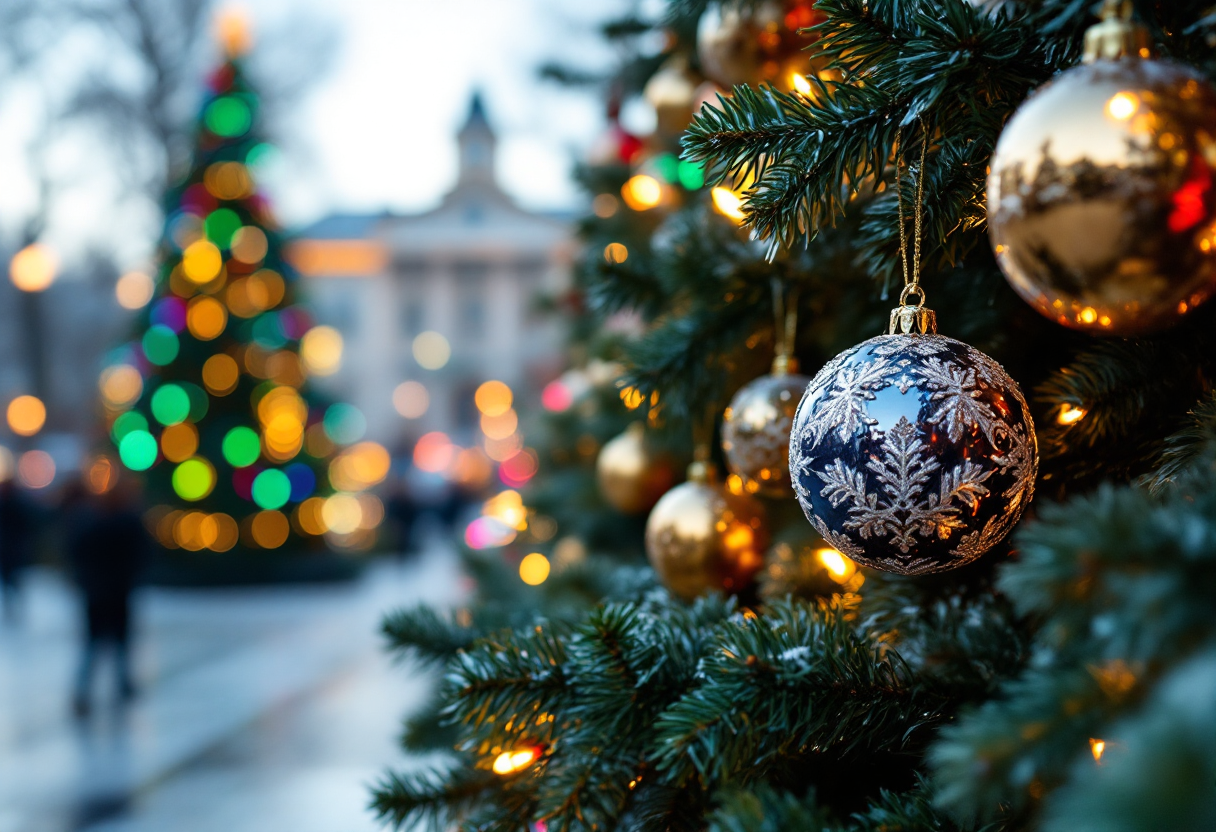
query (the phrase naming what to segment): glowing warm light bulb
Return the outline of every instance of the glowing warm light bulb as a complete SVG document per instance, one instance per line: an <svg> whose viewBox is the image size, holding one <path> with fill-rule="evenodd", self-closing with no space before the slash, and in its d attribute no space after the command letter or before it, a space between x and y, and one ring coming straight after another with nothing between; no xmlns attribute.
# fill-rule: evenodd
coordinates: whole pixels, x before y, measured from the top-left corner
<svg viewBox="0 0 1216 832"><path fill-rule="evenodd" d="M815 557L828 571L830 578L838 583L844 583L857 571L854 563L837 550L832 548L824 548L815 551Z"/></svg>
<svg viewBox="0 0 1216 832"><path fill-rule="evenodd" d="M246 10L239 6L230 5L220 11L216 17L216 31L217 39L228 55L234 57L247 53L252 45L252 37L249 16Z"/></svg>
<svg viewBox="0 0 1216 832"><path fill-rule="evenodd" d="M1084 418L1087 413L1086 409L1069 404L1064 404L1061 407L1057 416L1057 423L1063 425L1072 425Z"/></svg>
<svg viewBox="0 0 1216 832"><path fill-rule="evenodd" d="M651 209L661 204L663 192L661 184L653 177L643 174L639 174L630 178L622 187L621 193L624 200L629 207L636 211L643 211Z"/></svg>
<svg viewBox="0 0 1216 832"><path fill-rule="evenodd" d="M493 770L496 774L505 775L516 773L528 767L536 760L539 755L538 749L530 748L503 752L495 760L493 764Z"/></svg>
<svg viewBox="0 0 1216 832"><path fill-rule="evenodd" d="M416 381L404 381L393 390L392 400L394 408L403 418L416 419L424 415L429 407L429 395L425 386Z"/></svg>
<svg viewBox="0 0 1216 832"><path fill-rule="evenodd" d="M798 72L792 72L790 78L790 84L794 91L803 96L809 96L812 92L812 87L809 81L805 76Z"/></svg>
<svg viewBox="0 0 1216 832"><path fill-rule="evenodd" d="M611 264L619 264L625 262L628 257L628 250L626 246L617 242L612 242L605 247L603 254L606 261Z"/></svg>
<svg viewBox="0 0 1216 832"><path fill-rule="evenodd" d="M513 401L513 394L509 386L500 381L492 380L483 383L477 389L474 395L474 402L481 414L488 417L497 417L507 413L511 408Z"/></svg>
<svg viewBox="0 0 1216 832"><path fill-rule="evenodd" d="M341 334L334 328L327 326L316 326L306 332L300 342L300 355L309 373L316 376L325 376L332 375L340 368L343 350L343 340Z"/></svg>
<svg viewBox="0 0 1216 832"><path fill-rule="evenodd" d="M1096 762L1100 762L1106 748L1106 744L1105 740L1092 738L1089 741L1092 755Z"/></svg>
<svg viewBox="0 0 1216 832"><path fill-rule="evenodd" d="M1134 93L1123 91L1116 94L1109 99L1106 106L1106 111L1111 118L1120 121L1126 121L1134 115L1139 106L1139 99Z"/></svg>
<svg viewBox="0 0 1216 832"><path fill-rule="evenodd" d="M10 428L13 432L21 436L32 436L39 432L45 423L46 417L46 409L42 401L35 396L23 395L12 400L7 409L7 421Z"/></svg>
<svg viewBox="0 0 1216 832"><path fill-rule="evenodd" d="M451 349L448 340L440 333L433 331L427 331L419 334L412 342L412 352L417 363L425 369L436 370L443 368L449 361L451 354Z"/></svg>
<svg viewBox="0 0 1216 832"><path fill-rule="evenodd" d="M129 310L137 310L145 306L152 298L154 291L154 282L150 276L142 272L132 271L121 276L115 286L115 295L120 306Z"/></svg>
<svg viewBox="0 0 1216 832"><path fill-rule="evenodd" d="M527 555L520 561L519 572L521 580L528 585L535 586L542 584L550 574L550 562L543 554L534 552Z"/></svg>
<svg viewBox="0 0 1216 832"><path fill-rule="evenodd" d="M14 256L10 263L10 277L13 283L18 289L28 292L39 292L45 290L54 282L58 267L58 258L50 248L40 243L34 243L25 247Z"/></svg>
<svg viewBox="0 0 1216 832"><path fill-rule="evenodd" d="M741 223L745 218L742 208L742 199L733 191L726 187L718 186L711 189L711 196L716 211L726 217L733 220L737 223Z"/></svg>

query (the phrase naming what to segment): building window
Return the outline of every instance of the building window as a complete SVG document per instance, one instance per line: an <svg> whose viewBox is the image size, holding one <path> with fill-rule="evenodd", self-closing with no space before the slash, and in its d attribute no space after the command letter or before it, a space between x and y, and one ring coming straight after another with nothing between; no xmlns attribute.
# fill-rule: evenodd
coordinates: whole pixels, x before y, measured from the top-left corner
<svg viewBox="0 0 1216 832"><path fill-rule="evenodd" d="M405 278L415 278L423 276L428 270L428 264L425 259L414 257L402 257L394 260L393 267L395 273L399 276Z"/></svg>
<svg viewBox="0 0 1216 832"><path fill-rule="evenodd" d="M425 308L421 300L412 299L405 303L402 322L405 333L410 336L414 336L425 330Z"/></svg>
<svg viewBox="0 0 1216 832"><path fill-rule="evenodd" d="M472 336L480 336L485 329L485 306L484 301L481 297L466 295L462 300L460 306L460 312L461 326L465 333Z"/></svg>

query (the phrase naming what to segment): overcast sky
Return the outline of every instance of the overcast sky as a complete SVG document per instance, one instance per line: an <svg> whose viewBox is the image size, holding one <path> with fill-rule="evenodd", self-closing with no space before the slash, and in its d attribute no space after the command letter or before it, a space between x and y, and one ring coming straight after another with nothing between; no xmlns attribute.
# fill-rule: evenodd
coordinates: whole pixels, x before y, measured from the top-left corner
<svg viewBox="0 0 1216 832"><path fill-rule="evenodd" d="M492 124L500 134L499 181L524 205L537 208L569 208L582 198L568 178L573 162L603 129L603 104L593 92L563 90L538 78L537 68L548 60L572 60L584 66L610 66L614 55L597 37L595 23L637 3L633 0L242 0L255 30L273 31L276 19L309 10L330 20L336 31L337 50L332 68L277 131L285 136L283 155L264 180L284 225L298 227L333 211L419 211L435 204L455 179L455 133L467 113L472 89L482 89ZM95 163L91 147L80 143L63 151L62 168L75 171L48 240L70 258L98 242L117 251L120 269L143 266L159 225L150 207L124 214L117 206L112 172ZM35 90L10 89L0 108L0 220L9 236L31 193L21 147L39 108ZM636 129L646 129L649 114L640 106L627 115Z"/></svg>

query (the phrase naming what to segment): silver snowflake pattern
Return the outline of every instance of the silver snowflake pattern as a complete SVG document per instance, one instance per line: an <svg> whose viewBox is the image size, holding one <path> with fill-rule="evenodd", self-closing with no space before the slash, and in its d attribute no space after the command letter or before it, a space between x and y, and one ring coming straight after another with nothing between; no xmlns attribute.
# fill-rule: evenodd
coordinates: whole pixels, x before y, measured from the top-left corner
<svg viewBox="0 0 1216 832"><path fill-rule="evenodd" d="M1026 403L1018 387L997 363L964 344L943 336L904 335L876 337L835 358L812 382L795 419L789 452L793 485L808 518L828 543L861 563L908 574L936 571L965 563L984 553L1007 535L1032 497L1037 465L1037 446Z"/></svg>
<svg viewBox="0 0 1216 832"><path fill-rule="evenodd" d="M879 361L857 368L841 366L818 407L823 418L817 420L815 442L819 441L824 433L834 430L844 441L859 428L877 423L868 415L867 402L875 400L875 394L892 383L887 377L890 369L887 362Z"/></svg>
<svg viewBox="0 0 1216 832"><path fill-rule="evenodd" d="M929 488L931 477L939 468L938 463L929 456L915 426L902 416L897 425L886 434L880 459L871 458L866 467L875 474L883 493L867 493L865 474L838 461L815 474L826 484L821 492L836 507L846 500L852 501L845 528L857 530L863 539L891 536L901 552L906 553L915 545L917 535L947 539L957 530L967 528L960 516L960 504L972 509L989 493L983 483L994 473L971 461L965 461L942 474L937 494Z"/></svg>

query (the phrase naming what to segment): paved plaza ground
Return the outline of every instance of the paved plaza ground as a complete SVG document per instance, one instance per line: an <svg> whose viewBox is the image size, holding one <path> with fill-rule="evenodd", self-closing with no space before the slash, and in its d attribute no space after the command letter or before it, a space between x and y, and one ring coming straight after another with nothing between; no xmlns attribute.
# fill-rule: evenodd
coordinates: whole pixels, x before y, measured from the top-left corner
<svg viewBox="0 0 1216 832"><path fill-rule="evenodd" d="M145 589L139 599L140 622L136 661L141 697L125 711L111 704L108 666L98 679L103 696L90 720L81 724L70 717L69 690L78 657L78 621L71 589L56 572L34 571L28 582L24 623L0 630L0 832L368 832L382 828L367 810L369 788L389 766L402 769L426 762L408 759L395 743L403 715L433 688L434 675L385 655L377 627L384 611L420 601L452 604L460 593L454 555L438 546L406 562L384 561L373 564L357 582L343 585L207 590Z"/></svg>

